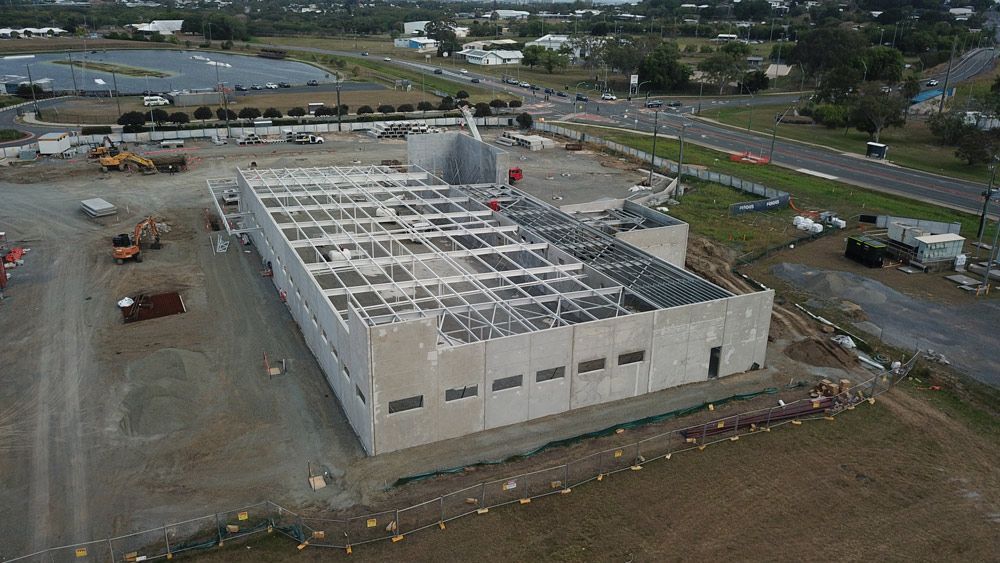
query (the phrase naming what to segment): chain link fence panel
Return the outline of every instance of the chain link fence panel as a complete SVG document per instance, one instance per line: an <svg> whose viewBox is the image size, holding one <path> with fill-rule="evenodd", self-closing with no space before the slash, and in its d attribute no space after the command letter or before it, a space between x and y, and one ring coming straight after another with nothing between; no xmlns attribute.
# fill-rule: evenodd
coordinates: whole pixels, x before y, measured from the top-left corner
<svg viewBox="0 0 1000 563"><path fill-rule="evenodd" d="M353 545L390 538L397 535L398 525L396 521L396 510L388 510L347 519L346 530L348 545Z"/></svg>
<svg viewBox="0 0 1000 563"><path fill-rule="evenodd" d="M105 563L112 560L110 548L108 541L95 540L95 541L55 548L39 555L35 561L50 563Z"/></svg>
<svg viewBox="0 0 1000 563"><path fill-rule="evenodd" d="M567 468L567 478L569 487L574 487L593 479L598 475L602 473L601 460L603 456L603 452L598 452L577 460L572 461L566 464Z"/></svg>
<svg viewBox="0 0 1000 563"><path fill-rule="evenodd" d="M234 510L218 513L221 530L221 535L224 541L235 539L258 533L266 533L271 526L271 519L272 511L269 503L263 502L257 504Z"/></svg>
<svg viewBox="0 0 1000 563"><path fill-rule="evenodd" d="M169 551L167 547L170 543L172 552L173 546L169 536L169 528L158 528L150 530L146 530L111 538L110 543L117 561L128 560L135 560L141 557L145 560L152 560L166 557ZM214 517L212 517L211 531L213 535L212 540L208 547L216 545L218 541L218 536L215 532ZM178 541L183 541L184 535L174 538Z"/></svg>
<svg viewBox="0 0 1000 563"><path fill-rule="evenodd" d="M483 484L477 484L442 496L442 520L447 521L475 512L479 509L485 507L483 493L484 488Z"/></svg>
<svg viewBox="0 0 1000 563"><path fill-rule="evenodd" d="M308 517L301 517L303 541L308 541L310 545L321 547L345 547L349 542L347 521L342 519L328 519Z"/></svg>
<svg viewBox="0 0 1000 563"><path fill-rule="evenodd" d="M440 524L442 520L441 516L443 499L439 497L398 511L398 528L400 534L408 534L413 532Z"/></svg>
<svg viewBox="0 0 1000 563"><path fill-rule="evenodd" d="M177 554L195 550L208 549L218 544L219 540L218 519L213 515L168 525L166 529L166 541L169 545L170 552ZM116 546L116 553L119 551Z"/></svg>

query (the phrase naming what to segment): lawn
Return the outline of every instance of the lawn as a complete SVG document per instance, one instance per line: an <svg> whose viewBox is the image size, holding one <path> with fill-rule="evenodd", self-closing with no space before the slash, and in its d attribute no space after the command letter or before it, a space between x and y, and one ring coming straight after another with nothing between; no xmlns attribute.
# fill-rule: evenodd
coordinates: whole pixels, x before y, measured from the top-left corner
<svg viewBox="0 0 1000 563"><path fill-rule="evenodd" d="M889 160L899 165L956 178L982 182L988 179L988 171L985 165L970 165L955 157L954 148L939 145L930 132L924 120L911 116L906 126L902 128L890 128L881 133L880 142L889 145ZM778 125L777 135L781 137L825 146L844 152L864 154L869 138L867 134L854 129L830 129L820 125L803 125L782 123ZM747 129L748 121L752 130L766 134L772 134L775 116L784 112L790 106L784 105L761 105L750 108L737 102L724 105L703 106L701 116L743 129Z"/></svg>
<svg viewBox="0 0 1000 563"><path fill-rule="evenodd" d="M730 162L728 154L685 143L684 164L704 166L713 171L732 175L791 193L797 207L801 209L835 211L842 217L852 217L862 213L871 214L886 214L942 221L957 221L962 223L962 231L967 234L976 233L979 217L895 195L882 193L831 180L814 177L776 166L756 166ZM560 126L578 130L648 152L652 149L652 136L614 129L561 123ZM660 137L657 143L656 155L676 161L678 157L679 143L675 139ZM992 225L986 232L992 232ZM730 242L723 237L722 242Z"/></svg>

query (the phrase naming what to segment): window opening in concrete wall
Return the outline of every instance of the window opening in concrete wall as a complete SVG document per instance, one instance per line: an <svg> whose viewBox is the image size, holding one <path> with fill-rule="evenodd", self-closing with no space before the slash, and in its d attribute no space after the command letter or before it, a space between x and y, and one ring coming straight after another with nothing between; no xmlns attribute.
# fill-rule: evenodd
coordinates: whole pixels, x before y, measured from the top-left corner
<svg viewBox="0 0 1000 563"><path fill-rule="evenodd" d="M618 355L618 366L629 364L636 363L644 361L645 351L638 351Z"/></svg>
<svg viewBox="0 0 1000 563"><path fill-rule="evenodd" d="M446 390L445 395L445 402L453 401L465 398L474 397L478 395L478 385L470 385L468 386L460 387Z"/></svg>
<svg viewBox="0 0 1000 563"><path fill-rule="evenodd" d="M708 378L717 378L718 376L720 362L721 352L721 347L713 347L710 352L709 371Z"/></svg>
<svg viewBox="0 0 1000 563"><path fill-rule="evenodd" d="M343 368L343 373L345 378L349 380L350 380L350 374L348 369L345 365Z"/></svg>
<svg viewBox="0 0 1000 563"><path fill-rule="evenodd" d="M605 368L605 358L602 358L593 360L581 362L578 365L578 373L582 373L600 370Z"/></svg>
<svg viewBox="0 0 1000 563"><path fill-rule="evenodd" d="M495 380L492 384L492 391L498 391L519 387L522 385L523 375L516 375Z"/></svg>
<svg viewBox="0 0 1000 563"><path fill-rule="evenodd" d="M360 388L360 387L356 386L356 391L357 395L364 404L366 404L366 399L363 393ZM346 375L346 370L345 373Z"/></svg>
<svg viewBox="0 0 1000 563"><path fill-rule="evenodd" d="M389 413L391 414L421 408L423 407L423 395L419 395L389 402Z"/></svg>
<svg viewBox="0 0 1000 563"><path fill-rule="evenodd" d="M565 374L565 366L559 366L561 367L536 371L536 382L542 382L556 379L563 378Z"/></svg>

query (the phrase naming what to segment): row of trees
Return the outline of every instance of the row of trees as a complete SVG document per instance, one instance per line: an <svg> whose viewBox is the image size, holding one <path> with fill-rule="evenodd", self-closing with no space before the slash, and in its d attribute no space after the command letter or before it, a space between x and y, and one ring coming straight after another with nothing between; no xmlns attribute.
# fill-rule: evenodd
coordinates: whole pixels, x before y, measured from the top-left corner
<svg viewBox="0 0 1000 563"><path fill-rule="evenodd" d="M281 111L273 107L263 110L253 107L244 107L237 111L221 107L214 110L206 106L201 106L192 113L194 119L204 121L214 118L220 121L241 119L250 120L259 118L276 119L284 117L301 118L308 114L306 109L301 107L293 107L283 115ZM436 106L430 102L422 101L415 105L406 103L395 106L388 104L381 104L374 108L368 105L359 106L355 111L356 115L372 114L411 113L415 111L452 110L461 105L469 105L467 93L461 90L455 98L445 97ZM130 128L143 127L146 123L182 125L191 122L191 116L184 112L168 112L159 108L154 108L148 111L132 111L124 113L118 118L117 123ZM482 102L475 104L476 116L487 116L505 108L519 108L523 104L518 100L507 101L500 99L494 99L488 103ZM348 115L350 107L345 104L338 106L322 106L314 111L315 116L327 116Z"/></svg>
<svg viewBox="0 0 1000 563"><path fill-rule="evenodd" d="M817 122L829 128L853 128L866 133L877 143L883 131L890 127L900 127L906 124L906 114L910 97L899 91L886 92L876 85L868 85L863 88L833 103L808 104L799 110L800 114L810 116Z"/></svg>

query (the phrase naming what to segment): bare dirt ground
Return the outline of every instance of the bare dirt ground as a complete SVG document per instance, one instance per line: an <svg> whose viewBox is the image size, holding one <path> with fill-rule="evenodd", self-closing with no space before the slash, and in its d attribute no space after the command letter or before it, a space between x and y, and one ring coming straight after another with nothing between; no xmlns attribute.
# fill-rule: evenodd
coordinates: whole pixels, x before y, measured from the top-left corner
<svg viewBox="0 0 1000 563"><path fill-rule="evenodd" d="M213 147L195 142L184 150L196 158L185 174L145 176L98 172L95 165L77 161L42 162L25 168L0 168L0 223L10 239L31 248L24 267L14 270L7 299L0 304L0 333L7 337L0 359L0 513L23 516L0 519L0 559L53 545L124 533L268 499L305 512L331 514L330 510L406 505L467 484L554 464L671 428L667 423L547 451L526 461L467 471L385 491L396 478L436 468L463 466L509 452L513 443L525 452L552 439L604 428L616 420L640 418L732 395L823 377L862 377L856 366L823 354L829 343L795 311L776 305L768 369L677 389L550 420L366 459L323 378L253 251L233 243L227 254L214 254L206 227L204 178L232 175L234 166L291 167L406 159L402 142L377 143L361 135L330 136L324 146ZM411 560L455 560L489 556L567 560L629 560L628 553L643 559L735 553L736 530L757 539L779 524L793 526L805 511L814 516L818 498L837 498L844 506L870 499L835 535L869 534L855 546L896 528L917 499L925 512L948 499L944 513L968 528L974 555L985 530L971 517L995 512L996 475L982 472L982 459L996 454L986 446L946 474L966 481L948 481L921 465L942 490L919 484L918 497L907 496L913 475L898 473L917 455L913 449L880 459L889 442L856 429L844 432L838 418L833 435L811 430L806 441L781 442L760 452L741 443L731 448L691 456L685 470L665 475L643 470L636 488L624 477L605 489L592 486L570 496L571 510L545 511L563 501L536 503L521 512L502 510L511 525L499 527L487 519L464 520L448 527L467 533L456 547L452 535L418 535L403 544ZM150 213L170 225L162 250L148 250L144 262L116 266L108 255L108 240ZM124 295L178 290L188 307L186 313L124 326L114 303ZM729 252L706 241L694 240L688 266L726 287L742 291L750 286L728 269ZM814 470L818 478L787 489L756 458ZM94 222L79 212L79 200L101 196L120 207L119 217ZM307 462L330 468L333 484L314 495L305 484ZM737 412L803 394L801 388L719 408L723 412ZM263 373L261 353L289 361L289 374L270 380ZM550 151L544 158L523 161L528 176L538 178L564 155ZM936 443L916 430L924 420L889 427L886 432L917 437L920 448ZM860 487L856 473L876 476L889 500ZM888 516L879 516L873 533L860 522L884 504ZM740 497L728 518L706 509ZM807 342L798 362L782 351L806 337ZM582 190L609 190L606 178L586 183L578 177ZM388 558L398 546L375 546L367 557ZM952 496L957 484L979 496L972 500ZM271 560L286 559L295 548L283 543ZM724 547L697 548L705 537L719 538ZM702 413L672 424L685 425L720 414ZM268 557L266 548L239 552L246 558ZM716 474L718 481L706 488L705 474ZM971 435L954 448L978 444ZM808 461L795 456L820 448ZM846 454L851 469L836 468ZM944 458L934 457L921 463L944 464Z"/></svg>

